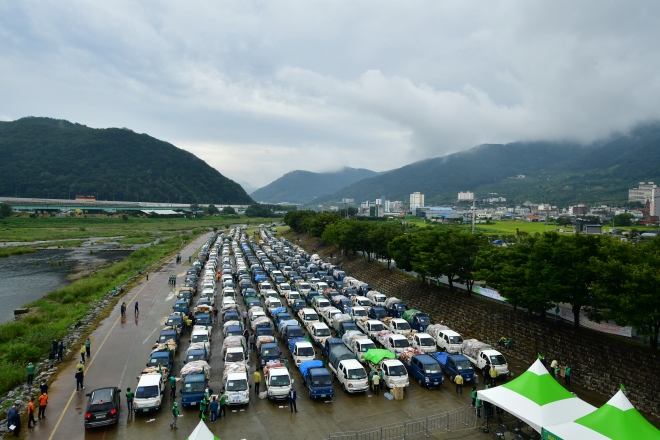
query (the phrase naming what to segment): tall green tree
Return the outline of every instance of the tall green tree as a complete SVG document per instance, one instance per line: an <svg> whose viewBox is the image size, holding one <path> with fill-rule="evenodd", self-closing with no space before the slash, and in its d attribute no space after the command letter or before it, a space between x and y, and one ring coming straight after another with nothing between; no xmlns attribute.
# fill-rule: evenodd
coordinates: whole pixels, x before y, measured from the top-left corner
<svg viewBox="0 0 660 440"><path fill-rule="evenodd" d="M206 210L207 214L212 215L217 214L220 212L214 204L209 204Z"/></svg>
<svg viewBox="0 0 660 440"><path fill-rule="evenodd" d="M377 256L379 258L386 260L388 264L388 270L391 270L391 263L392 257L387 246L396 238L403 235L403 226L395 224L386 223L384 224L378 224L369 231L369 236L368 238L371 243L372 250Z"/></svg>
<svg viewBox="0 0 660 440"><path fill-rule="evenodd" d="M0 218L2 218L11 217L13 212L11 205L9 203L3 202L4 203L0 203Z"/></svg>
<svg viewBox="0 0 660 440"><path fill-rule="evenodd" d="M310 233L314 236L320 238L323 236L323 233L327 226L339 221L341 219L337 213L325 212L324 213L320 213L308 220L308 225L307 227Z"/></svg>

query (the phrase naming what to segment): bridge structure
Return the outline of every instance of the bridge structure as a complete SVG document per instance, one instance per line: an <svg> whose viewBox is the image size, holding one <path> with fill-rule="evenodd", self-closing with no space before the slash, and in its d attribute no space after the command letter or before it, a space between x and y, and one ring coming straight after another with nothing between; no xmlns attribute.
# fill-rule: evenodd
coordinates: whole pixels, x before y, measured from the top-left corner
<svg viewBox="0 0 660 440"><path fill-rule="evenodd" d="M109 213L143 211L160 213L164 213L173 211L186 212L191 212L191 205L187 204L117 201L56 199L44 198L30 198L0 197L0 203L9 203L14 211L33 212L48 212L85 211L89 213ZM237 211L243 211L250 205L234 205L218 203L215 206L220 210L227 206L232 207ZM206 207L210 204L199 204L200 207Z"/></svg>

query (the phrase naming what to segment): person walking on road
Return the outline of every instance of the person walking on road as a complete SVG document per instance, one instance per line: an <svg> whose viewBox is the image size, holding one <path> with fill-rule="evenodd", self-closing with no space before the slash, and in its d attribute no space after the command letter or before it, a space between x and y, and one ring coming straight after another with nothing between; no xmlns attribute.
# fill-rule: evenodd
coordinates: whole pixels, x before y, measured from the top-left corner
<svg viewBox="0 0 660 440"><path fill-rule="evenodd" d="M571 383L571 379L572 371L571 367L568 365L566 365L565 370L565 375L564 377L566 386L570 387Z"/></svg>
<svg viewBox="0 0 660 440"><path fill-rule="evenodd" d="M224 388L221 393L220 400L220 412L218 417L222 417L224 415L226 418L226 406L227 398Z"/></svg>
<svg viewBox="0 0 660 440"><path fill-rule="evenodd" d="M135 301L134 310L135 317L136 316L140 315L139 314L139 312L138 301Z"/></svg>
<svg viewBox="0 0 660 440"><path fill-rule="evenodd" d="M379 395L380 383L380 377L378 374L374 374L373 378L372 379L373 390L374 394L378 396Z"/></svg>
<svg viewBox="0 0 660 440"><path fill-rule="evenodd" d="M79 392L79 388L82 388L84 391L84 375L83 371L79 370L75 373L76 383L76 390L77 394Z"/></svg>
<svg viewBox="0 0 660 440"><path fill-rule="evenodd" d="M39 385L39 390L41 390L41 393L48 393L48 385L45 380L42 380L41 383L41 385Z"/></svg>
<svg viewBox="0 0 660 440"><path fill-rule="evenodd" d="M463 378L461 374L457 374L454 379L454 381L456 385L456 393L462 395L463 387L463 382L464 384Z"/></svg>
<svg viewBox="0 0 660 440"><path fill-rule="evenodd" d="M80 351L81 359L81 363L85 364L85 358L86 348L84 344L81 347Z"/></svg>
<svg viewBox="0 0 660 440"><path fill-rule="evenodd" d="M213 311L214 321L217 322L218 320L218 309L216 308L215 307Z"/></svg>
<svg viewBox="0 0 660 440"><path fill-rule="evenodd" d="M254 351L255 350L256 342L256 333L255 333L250 336L249 345L250 343L250 351Z"/></svg>
<svg viewBox="0 0 660 440"><path fill-rule="evenodd" d="M28 421L28 429L33 428L37 423L37 422L34 417L34 397L32 397L29 402L27 407Z"/></svg>
<svg viewBox="0 0 660 440"><path fill-rule="evenodd" d="M472 403L471 402L471 407L475 407L476 403L477 394L477 390L476 387L473 386L471 393Z"/></svg>
<svg viewBox="0 0 660 440"><path fill-rule="evenodd" d="M30 362L27 367L27 383L30 387L32 385L34 377L35 372L35 368L33 364L33 363Z"/></svg>
<svg viewBox="0 0 660 440"><path fill-rule="evenodd" d="M255 370L254 374L254 378L255 392L258 398L261 380L262 379L261 376L260 372L257 370Z"/></svg>
<svg viewBox="0 0 660 440"><path fill-rule="evenodd" d="M123 302L120 307L121 316L124 317L125 315L126 307L125 302Z"/></svg>
<svg viewBox="0 0 660 440"><path fill-rule="evenodd" d="M146 271L146 279L148 282L149 278L149 273L150 272Z"/></svg>
<svg viewBox="0 0 660 440"><path fill-rule="evenodd" d="M91 356L91 342L90 338L87 338L85 342L86 355L89 359Z"/></svg>
<svg viewBox="0 0 660 440"><path fill-rule="evenodd" d="M57 354L57 358L58 362L62 362L63 357L64 343L65 342L61 341L59 343Z"/></svg>
<svg viewBox="0 0 660 440"><path fill-rule="evenodd" d="M249 332L247 328L246 328L244 332L243 331L243 336L246 343L247 343L248 340L249 342Z"/></svg>
<svg viewBox="0 0 660 440"><path fill-rule="evenodd" d="M176 378L172 373L169 377L170 391L170 397L174 399L176 398Z"/></svg>
<svg viewBox="0 0 660 440"><path fill-rule="evenodd" d="M217 418L217 413L219 409L219 403L216 399L216 397L213 397L212 402L211 400L210 407L211 423L215 423Z"/></svg>
<svg viewBox="0 0 660 440"><path fill-rule="evenodd" d="M17 403L13 403L7 413L7 426L8 430L9 428L12 424L12 418L18 411L16 404Z"/></svg>
<svg viewBox="0 0 660 440"><path fill-rule="evenodd" d="M38 418L39 420L44 419L46 418L45 413L46 408L48 401L48 396L46 392L42 392L41 396L39 396L38 401L39 405L38 414Z"/></svg>
<svg viewBox="0 0 660 440"><path fill-rule="evenodd" d="M176 430L178 429L177 425L177 421L179 414L178 404L176 401L173 403L172 412L172 422L170 425L171 429L175 429Z"/></svg>
<svg viewBox="0 0 660 440"><path fill-rule="evenodd" d="M248 314L246 310L244 310L242 314L243 318L243 323L245 327L247 324Z"/></svg>
<svg viewBox="0 0 660 440"><path fill-rule="evenodd" d="M491 383L491 387L495 387L496 385L496 381L499 374L495 366L491 366L491 367L489 371L490 379Z"/></svg>
<svg viewBox="0 0 660 440"><path fill-rule="evenodd" d="M126 397L127 405L129 413L128 416L130 417L133 413L134 392L132 391L130 387L126 389Z"/></svg>

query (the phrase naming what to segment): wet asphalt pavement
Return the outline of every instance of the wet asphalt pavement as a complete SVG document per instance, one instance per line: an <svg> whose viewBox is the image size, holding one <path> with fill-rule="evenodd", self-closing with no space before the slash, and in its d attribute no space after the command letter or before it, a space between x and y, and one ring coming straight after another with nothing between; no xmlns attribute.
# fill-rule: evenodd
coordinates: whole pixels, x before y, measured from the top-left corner
<svg viewBox="0 0 660 440"><path fill-rule="evenodd" d="M92 347L92 359L86 365L85 390L76 394L74 374L75 362L68 365L50 388L50 397L45 419L33 430L26 430L28 438L34 437L51 440L78 439L130 439L135 438L186 439L199 422L197 409L182 409L177 431L170 430L172 400L167 389L162 410L154 414L128 416L124 395L127 387L136 388L137 374L143 369L162 327L161 319L170 314L175 300L174 287L168 284L169 274L175 274L182 280L189 266L177 265L172 258L124 296L128 306L127 316L121 319L118 305L91 335ZM343 392L335 380L335 396L332 401L310 400L298 370L291 368L291 372L298 395L298 413L291 413L287 403L260 400L251 392L249 405L228 408L227 416L207 425L216 436L224 440L243 439L326 439L331 432L357 430L389 424L454 410L470 404L470 386L466 386L462 396L455 393L453 385L447 383L438 389L428 390L413 382L407 389L403 400L389 400L381 393L379 397L369 392L353 395ZM86 402L85 394L97 388L115 385L121 387L122 405L119 426L85 429L83 425ZM211 388L216 392L221 389L222 362L220 356L222 343L221 326L216 324L212 343L211 372ZM459 438L468 439L487 438L485 434L473 429L458 431L459 426L455 426L452 432L434 431L430 437L442 439ZM210 235L205 235L187 246L181 253L184 261L201 247ZM174 370L177 377L180 370L182 355L188 345L188 334L184 334L178 349ZM133 317L133 307L136 300L140 303L140 317ZM250 379L256 365L256 356L251 354ZM288 356L288 351L280 341L284 356ZM236 300L243 305L240 295ZM322 359L317 349L317 358Z"/></svg>

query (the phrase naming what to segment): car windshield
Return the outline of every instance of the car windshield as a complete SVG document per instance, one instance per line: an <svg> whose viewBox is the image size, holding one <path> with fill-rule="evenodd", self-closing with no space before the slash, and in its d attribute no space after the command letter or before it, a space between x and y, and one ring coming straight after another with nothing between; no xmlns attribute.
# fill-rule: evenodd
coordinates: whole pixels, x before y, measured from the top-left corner
<svg viewBox="0 0 660 440"><path fill-rule="evenodd" d="M171 339L174 339L174 335L161 335L159 339L159 342L165 342Z"/></svg>
<svg viewBox="0 0 660 440"><path fill-rule="evenodd" d="M409 347L410 345L408 340L406 339L396 339L398 340L394 340L394 346L398 348L402 348Z"/></svg>
<svg viewBox="0 0 660 440"><path fill-rule="evenodd" d="M270 383L271 386L289 386L290 384L290 379L288 375L279 375L275 376L271 376Z"/></svg>
<svg viewBox="0 0 660 440"><path fill-rule="evenodd" d="M396 328L399 330L410 330L410 325L406 322L399 322L396 324Z"/></svg>
<svg viewBox="0 0 660 440"><path fill-rule="evenodd" d="M182 318L178 317L180 318L169 318L167 322L167 325L173 326L177 326L181 324L182 320Z"/></svg>
<svg viewBox="0 0 660 440"><path fill-rule="evenodd" d="M190 362L198 360L204 360L204 355L202 354L198 354L196 355L189 355L187 359L188 362Z"/></svg>
<svg viewBox="0 0 660 440"><path fill-rule="evenodd" d="M452 344L462 344L463 340L461 336L450 336L449 339L449 343Z"/></svg>
<svg viewBox="0 0 660 440"><path fill-rule="evenodd" d="M160 393L159 392L159 387L155 385L151 385L153 386L146 386L142 387L138 386L136 390L135 397L138 398L151 398L158 397Z"/></svg>
<svg viewBox="0 0 660 440"><path fill-rule="evenodd" d="M332 380L330 376L324 375L325 376L318 377L314 377L312 380L312 385L317 386L321 386L325 387L330 386L333 384Z"/></svg>
<svg viewBox="0 0 660 440"><path fill-rule="evenodd" d="M291 287L287 284L282 284L280 287L281 290L291 290Z"/></svg>
<svg viewBox="0 0 660 440"><path fill-rule="evenodd" d="M359 369L354 369L348 370L348 379L351 380L357 380L364 379L366 378L366 374L365 370L363 368Z"/></svg>
<svg viewBox="0 0 660 440"><path fill-rule="evenodd" d="M317 330L317 336L321 336L322 337L326 336L330 336L330 332L329 328L320 328L318 329Z"/></svg>
<svg viewBox="0 0 660 440"><path fill-rule="evenodd" d="M150 361L150 365L155 366L162 365L160 366L165 366L168 364L169 360L168 358L164 357L161 357L157 358L152 358Z"/></svg>
<svg viewBox="0 0 660 440"><path fill-rule="evenodd" d="M243 334L240 328L238 329L229 329L227 332L226 336L240 336Z"/></svg>
<svg viewBox="0 0 660 440"><path fill-rule="evenodd" d="M211 324L211 318L209 317L205 317L201 318L197 318L196 324L199 325L204 325Z"/></svg>
<svg viewBox="0 0 660 440"><path fill-rule="evenodd" d="M384 327L382 324L378 323L379 324L371 324L370 327L370 331L381 331L385 328Z"/></svg>
<svg viewBox="0 0 660 440"><path fill-rule="evenodd" d="M358 301L358 303L362 306L370 306L371 304L370 300L366 299L363 299Z"/></svg>
<svg viewBox="0 0 660 440"><path fill-rule="evenodd" d="M305 320L308 321L318 321L318 315L314 313L306 313L305 316Z"/></svg>
<svg viewBox="0 0 660 440"><path fill-rule="evenodd" d="M472 369L472 366L470 362L466 360L456 361L456 366L457 370L461 371L462 370L468 370Z"/></svg>
<svg viewBox="0 0 660 440"><path fill-rule="evenodd" d="M424 365L424 370L426 374L436 374L441 372L440 366L437 364L426 364L428 365Z"/></svg>
<svg viewBox="0 0 660 440"><path fill-rule="evenodd" d="M507 363L506 362L505 358L501 355L494 355L490 357L492 365L504 365Z"/></svg>
<svg viewBox="0 0 660 440"><path fill-rule="evenodd" d="M362 309L357 309L352 311L354 316L358 316L363 317L361 316L366 316L366 311Z"/></svg>
<svg viewBox="0 0 660 440"><path fill-rule="evenodd" d="M431 338L420 338L420 345L423 346L429 346L427 347L435 346L435 341Z"/></svg>
<svg viewBox="0 0 660 440"><path fill-rule="evenodd" d="M301 298L299 293L290 292L288 298L292 300Z"/></svg>
<svg viewBox="0 0 660 440"><path fill-rule="evenodd" d="M405 311L405 307L404 305L400 303L396 303L395 306L396 310L399 311Z"/></svg>
<svg viewBox="0 0 660 440"><path fill-rule="evenodd" d="M205 391L205 383L203 382L195 382L193 383L185 383L184 385L183 392L186 393L200 393Z"/></svg>
<svg viewBox="0 0 660 440"><path fill-rule="evenodd" d="M368 343L363 343L360 350L361 352L365 352L371 349L375 349L376 347L374 343L372 342Z"/></svg>
<svg viewBox="0 0 660 440"><path fill-rule="evenodd" d="M301 328L295 328L293 329L289 329L287 335L289 338L298 337L304 337L304 335Z"/></svg>
<svg viewBox="0 0 660 440"><path fill-rule="evenodd" d="M315 355L314 348L312 347L299 347L298 350L298 355L301 356L307 356L305 357L313 356Z"/></svg>
<svg viewBox="0 0 660 440"><path fill-rule="evenodd" d="M374 310L374 314L377 319L380 319L386 317L387 315L386 311L381 309L377 309L379 310Z"/></svg>
<svg viewBox="0 0 660 440"><path fill-rule="evenodd" d="M418 319L421 325L425 326L430 325L430 318L428 317L422 316L424 317L419 317Z"/></svg>
<svg viewBox="0 0 660 440"><path fill-rule="evenodd" d="M393 365L395 366L390 366L389 369L390 376L405 376L407 373L405 367L402 365Z"/></svg>
<svg viewBox="0 0 660 440"><path fill-rule="evenodd" d="M191 340L193 342L208 342L208 335L206 334L193 334Z"/></svg>
<svg viewBox="0 0 660 440"><path fill-rule="evenodd" d="M237 353L227 353L227 357L224 362L240 362L244 360L243 355L243 353L239 352L235 352Z"/></svg>
<svg viewBox="0 0 660 440"><path fill-rule="evenodd" d="M300 289L307 289L307 290L311 289L310 285L306 283L301 283L300 285Z"/></svg>
<svg viewBox="0 0 660 440"><path fill-rule="evenodd" d="M279 352L278 348L262 348L262 356L266 357L269 356L279 356Z"/></svg>
<svg viewBox="0 0 660 440"><path fill-rule="evenodd" d="M231 380L227 381L226 391L246 391L248 388L247 380L242 379L240 380Z"/></svg>

